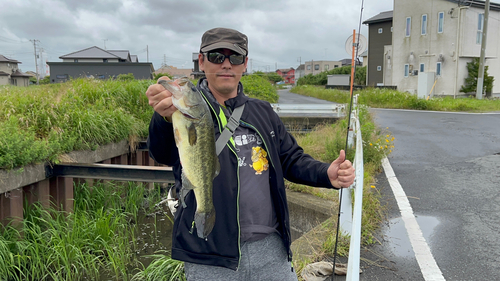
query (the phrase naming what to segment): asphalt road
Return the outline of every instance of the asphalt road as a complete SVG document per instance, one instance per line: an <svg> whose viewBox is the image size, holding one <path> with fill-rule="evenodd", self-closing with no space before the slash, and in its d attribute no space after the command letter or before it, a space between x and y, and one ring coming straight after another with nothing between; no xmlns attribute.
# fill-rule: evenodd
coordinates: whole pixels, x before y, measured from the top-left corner
<svg viewBox="0 0 500 281"><path fill-rule="evenodd" d="M500 280L500 113L478 114L414 111L371 109L377 125L393 135L395 148L388 159L401 186L406 194L423 236L440 271L445 280ZM376 188L381 192L383 205L387 208L387 221L384 222L378 235L379 244L362 249L362 269L361 280L426 280L423 276L410 242L409 235L401 218L401 214L384 171L377 176ZM311 98L303 97L280 91L280 103L290 102L311 103ZM312 102L325 102L314 98Z"/></svg>
<svg viewBox="0 0 500 281"><path fill-rule="evenodd" d="M377 125L391 132L395 138L395 148L389 160L396 175L407 196L424 237L430 248L436 262L446 280L500 280L500 217L500 125L500 114L473 114L372 109ZM383 244L369 249L379 255L380 265L388 268L373 269L373 276L367 275L365 280L424 280L410 244L390 187L384 173L378 175L377 188L381 191L388 210L388 221L383 228L380 238Z"/></svg>

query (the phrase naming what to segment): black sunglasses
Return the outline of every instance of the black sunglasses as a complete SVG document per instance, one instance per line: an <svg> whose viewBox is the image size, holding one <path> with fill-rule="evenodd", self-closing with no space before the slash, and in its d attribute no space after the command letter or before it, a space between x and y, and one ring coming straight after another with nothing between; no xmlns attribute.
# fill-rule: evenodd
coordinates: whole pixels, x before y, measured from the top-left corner
<svg viewBox="0 0 500 281"><path fill-rule="evenodd" d="M216 64L221 64L226 60L224 59L229 58L230 63L233 65L239 65L243 64L245 60L245 56L240 54L235 54L227 55L217 52L209 52L204 54L207 58L209 62Z"/></svg>

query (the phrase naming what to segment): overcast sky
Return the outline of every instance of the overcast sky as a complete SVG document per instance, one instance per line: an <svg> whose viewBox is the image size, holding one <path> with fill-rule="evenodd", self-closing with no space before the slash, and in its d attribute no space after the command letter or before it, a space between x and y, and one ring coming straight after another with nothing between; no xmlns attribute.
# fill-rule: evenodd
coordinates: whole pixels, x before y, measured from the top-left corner
<svg viewBox="0 0 500 281"><path fill-rule="evenodd" d="M192 53L198 52L202 35L206 30L216 27L234 28L246 34L249 39L249 57L253 63L248 66L249 71L273 71L277 68L296 68L300 62L315 60L339 60L350 57L345 50L345 41L359 25L362 0L221 0L199 1L146 0L142 1L128 0L0 0L0 54L22 62L19 66L23 72L35 70L34 47L31 40L37 39L37 53L43 49L47 61L60 62L58 57L93 46L114 50L129 50L131 54L138 56L140 62L152 62L155 69L160 68L163 63L181 68L193 68ZM384 11L393 10L393 0L373 0L364 2L363 21ZM363 25L360 32L367 37L367 27Z"/></svg>

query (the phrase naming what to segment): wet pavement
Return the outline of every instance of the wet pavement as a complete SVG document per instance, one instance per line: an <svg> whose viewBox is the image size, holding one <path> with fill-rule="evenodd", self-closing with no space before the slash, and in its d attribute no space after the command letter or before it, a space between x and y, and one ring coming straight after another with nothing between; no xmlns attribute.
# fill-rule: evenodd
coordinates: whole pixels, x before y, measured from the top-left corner
<svg viewBox="0 0 500 281"><path fill-rule="evenodd" d="M500 230L498 215L500 211L500 154L500 114L472 114L372 109L376 122L380 128L387 128L395 137L395 151L388 157L391 165L408 198L420 228L436 262L446 280L500 280L500 265L499 258L500 244L498 237ZM379 262L375 264L364 263L365 269L362 280L423 280L422 276L400 216L400 212L384 173L377 177L377 189L381 192L384 204L387 208L388 220L379 233L381 244L366 249L365 256Z"/></svg>

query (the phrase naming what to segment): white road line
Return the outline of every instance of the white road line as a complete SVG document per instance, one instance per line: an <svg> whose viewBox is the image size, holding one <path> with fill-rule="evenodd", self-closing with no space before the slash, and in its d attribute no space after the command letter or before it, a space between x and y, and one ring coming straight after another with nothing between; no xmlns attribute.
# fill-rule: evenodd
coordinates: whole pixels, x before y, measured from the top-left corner
<svg viewBox="0 0 500 281"><path fill-rule="evenodd" d="M400 210L409 238L411 244L422 273L423 277L426 281L436 281L445 280L432 254L413 213L413 211L407 197L394 172L386 156L382 161L382 164L392 190Z"/></svg>

